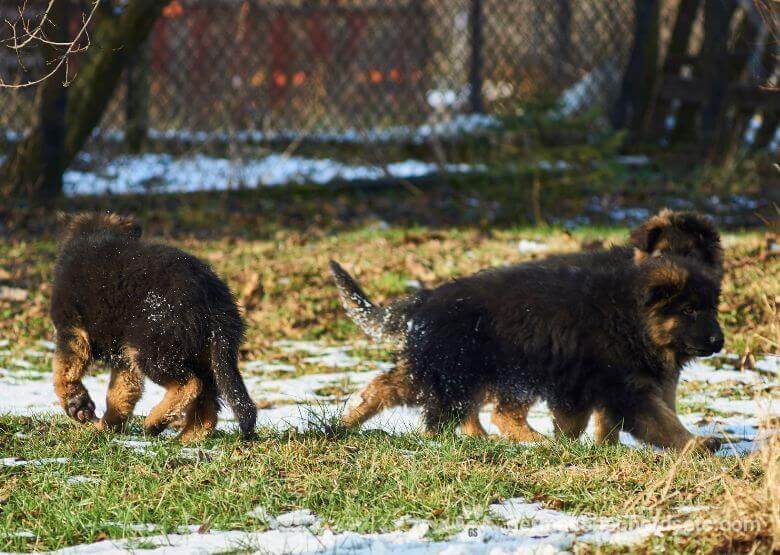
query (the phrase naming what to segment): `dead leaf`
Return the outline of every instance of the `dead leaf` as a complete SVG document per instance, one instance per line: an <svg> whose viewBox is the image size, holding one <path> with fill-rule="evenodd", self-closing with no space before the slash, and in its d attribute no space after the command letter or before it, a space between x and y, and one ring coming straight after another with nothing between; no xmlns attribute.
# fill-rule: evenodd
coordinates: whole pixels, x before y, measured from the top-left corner
<svg viewBox="0 0 780 555"><path fill-rule="evenodd" d="M0 267L0 280L8 280L12 279L12 277L10 273L4 268Z"/></svg>

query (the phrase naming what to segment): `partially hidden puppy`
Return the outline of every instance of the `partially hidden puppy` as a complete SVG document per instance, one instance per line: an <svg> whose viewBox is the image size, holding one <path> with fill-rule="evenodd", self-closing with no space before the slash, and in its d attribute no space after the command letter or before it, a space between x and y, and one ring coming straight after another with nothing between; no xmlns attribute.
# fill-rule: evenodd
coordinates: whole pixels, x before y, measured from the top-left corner
<svg viewBox="0 0 780 555"><path fill-rule="evenodd" d="M64 235L55 269L51 313L56 332L56 347L53 364L54 388L68 416L85 423L95 420L95 406L82 382L82 377L92 360L104 360L111 369L106 412L96 425L99 429L121 429L131 416L143 390L144 376L167 389L164 399L145 417L145 432L155 436L169 426L181 426L181 441L195 441L207 436L216 428L220 398L225 400L236 416L243 437L250 438L254 434L256 408L248 393L237 367L238 349L244 335L244 325L230 290L204 262L176 248L141 240L142 229L135 219L110 214L83 213L71 217Z"/></svg>
<svg viewBox="0 0 780 555"><path fill-rule="evenodd" d="M534 263L551 268L555 267L580 266L606 269L639 263L647 258L669 254L678 254L700 261L717 281L721 280L723 259L719 235L711 220L699 214L664 210L644 223L632 232L630 244L601 251L552 256ZM338 266L333 266L333 271L346 311L366 333L378 340L387 341L403 346L410 316L429 294L426 289L385 306L374 305L351 276ZM534 399L514 399L505 396L495 400L495 408L492 419L502 433L512 439L520 441L536 440L542 437L526 423L526 416ZM382 379L391 380L395 384L393 397L385 403L404 404L408 402L402 394L414 395L403 368ZM617 427L601 412L596 412L596 442L617 442ZM480 424L477 407L462 423L464 433L472 435L484 435L485 431ZM359 404L356 400L348 409L344 419L347 424L354 425L373 415L357 410ZM673 400L676 396L676 380L671 392L666 395Z"/></svg>
<svg viewBox="0 0 780 555"><path fill-rule="evenodd" d="M665 209L644 222L630 233L629 243L624 246L615 246L605 250L554 255L538 261L539 264L551 267L560 266L586 266L608 268L625 264L633 260L636 264L648 258L666 255L676 255L693 259L701 263L707 272L720 283L723 275L723 251L719 233L711 218L694 212L677 212ZM492 420L504 436L520 441L539 440L542 436L528 424L526 417L533 403L516 402L496 402ZM619 428L603 411L595 411L594 416L595 432L594 439L597 444L619 442ZM476 412L467 419L466 428L479 436L483 431ZM667 395L670 399L672 406L676 407L676 380Z"/></svg>

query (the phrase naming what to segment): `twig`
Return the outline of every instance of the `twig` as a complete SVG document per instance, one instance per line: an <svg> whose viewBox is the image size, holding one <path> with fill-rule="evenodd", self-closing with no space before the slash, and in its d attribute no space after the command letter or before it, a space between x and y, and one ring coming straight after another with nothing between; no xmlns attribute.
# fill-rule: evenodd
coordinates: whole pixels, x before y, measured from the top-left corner
<svg viewBox="0 0 780 555"><path fill-rule="evenodd" d="M89 47L90 43L87 29L99 7L101 0L94 0L91 9L72 41L68 42L58 42L50 41L41 34L44 25L49 19L49 13L55 0L50 0L46 10L42 17L39 25L30 32L29 24L23 19L23 12L26 6L26 0L20 8L20 17L26 38L20 42L16 29L16 24L9 23L13 31L12 46L7 46L17 52L34 41L53 46L67 47L65 52L50 71L40 78L20 83L6 83L0 76L0 88L17 89L32 87L45 81L59 71L63 66L66 68L64 85L68 86L68 63L70 55L84 51ZM78 46L83 37L87 37L87 44L83 46Z"/></svg>

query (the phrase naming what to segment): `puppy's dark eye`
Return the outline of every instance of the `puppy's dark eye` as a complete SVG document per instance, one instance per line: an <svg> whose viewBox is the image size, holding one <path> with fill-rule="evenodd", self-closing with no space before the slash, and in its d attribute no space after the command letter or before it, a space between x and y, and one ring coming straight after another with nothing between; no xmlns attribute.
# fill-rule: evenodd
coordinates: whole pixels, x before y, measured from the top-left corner
<svg viewBox="0 0 780 555"><path fill-rule="evenodd" d="M693 307L687 306L682 311L683 314L687 316L693 316L696 312L696 311Z"/></svg>

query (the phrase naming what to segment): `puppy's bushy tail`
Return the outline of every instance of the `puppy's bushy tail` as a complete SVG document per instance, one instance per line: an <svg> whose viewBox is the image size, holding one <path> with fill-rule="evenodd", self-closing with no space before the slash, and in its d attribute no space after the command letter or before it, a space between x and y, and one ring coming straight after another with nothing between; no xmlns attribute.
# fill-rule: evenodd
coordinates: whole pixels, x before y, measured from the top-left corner
<svg viewBox="0 0 780 555"><path fill-rule="evenodd" d="M248 392L238 369L238 350L243 333L243 325L239 317L232 318L225 315L224 317L212 316L212 329L210 349L211 365L219 395L225 400L237 419L244 440L254 438L257 409Z"/></svg>
<svg viewBox="0 0 780 555"><path fill-rule="evenodd" d="M368 297L361 287L347 271L335 261L330 261L330 268L338 288L341 300L347 315L368 335L378 341L400 343L406 335L407 322L415 310L421 303L426 292L422 291L414 295L396 301L387 306L375 305Z"/></svg>

